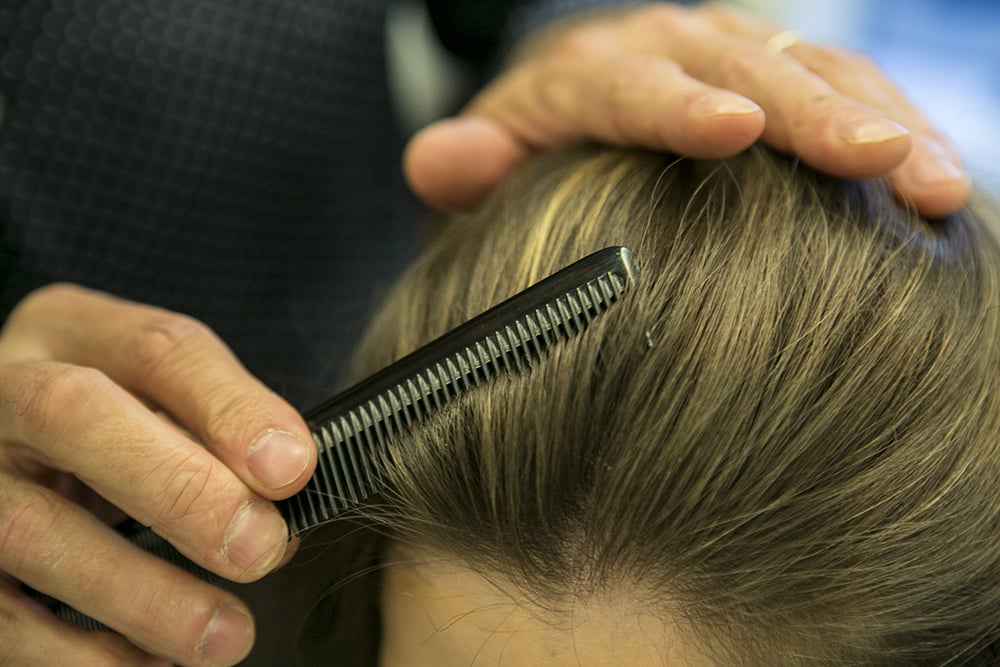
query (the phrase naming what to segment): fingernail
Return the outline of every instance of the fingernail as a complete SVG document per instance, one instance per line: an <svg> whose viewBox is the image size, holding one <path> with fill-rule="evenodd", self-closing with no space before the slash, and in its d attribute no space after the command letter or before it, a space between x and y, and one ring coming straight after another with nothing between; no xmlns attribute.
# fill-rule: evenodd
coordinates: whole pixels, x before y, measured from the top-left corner
<svg viewBox="0 0 1000 667"><path fill-rule="evenodd" d="M739 95L722 92L712 92L702 96L693 104L693 109L697 115L704 117L744 115L762 112L761 108L755 103L749 99Z"/></svg>
<svg viewBox="0 0 1000 667"><path fill-rule="evenodd" d="M226 532L222 554L229 562L250 574L262 574L271 570L282 557L287 543L287 526L280 516L272 509L258 502L248 501L236 513Z"/></svg>
<svg viewBox="0 0 1000 667"><path fill-rule="evenodd" d="M309 462L311 453L309 447L291 434L283 431L272 430L264 433L250 447L247 454L247 466L256 479L269 488L278 489L290 484L299 477Z"/></svg>
<svg viewBox="0 0 1000 667"><path fill-rule="evenodd" d="M909 134L908 130L902 126L881 116L866 115L851 118L841 123L839 127L839 135L844 142L851 144L869 144L886 142Z"/></svg>
<svg viewBox="0 0 1000 667"><path fill-rule="evenodd" d="M197 651L208 661L214 665L233 665L245 658L252 648L254 633L253 621L247 612L236 606L229 606L219 609L207 625Z"/></svg>

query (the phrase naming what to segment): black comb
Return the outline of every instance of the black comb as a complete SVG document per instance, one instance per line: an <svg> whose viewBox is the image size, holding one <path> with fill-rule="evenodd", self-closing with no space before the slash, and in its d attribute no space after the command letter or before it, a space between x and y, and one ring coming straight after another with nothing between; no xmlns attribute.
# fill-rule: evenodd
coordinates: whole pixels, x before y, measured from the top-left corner
<svg viewBox="0 0 1000 667"><path fill-rule="evenodd" d="M525 372L552 347L582 332L590 322L614 305L634 281L636 268L630 251L624 247L612 247L591 254L459 326L304 414L318 449L318 463L314 475L300 493L276 504L293 534L299 536L359 504L385 487L378 471L394 440L457 396L501 374ZM118 528L131 542L208 581L218 583L221 578L190 561L149 528L129 519ZM49 597L37 594L61 618L89 630L109 630L105 625Z"/></svg>
<svg viewBox="0 0 1000 667"><path fill-rule="evenodd" d="M454 397L502 373L521 373L553 346L582 332L590 322L617 302L634 278L635 268L629 249L615 246L586 257L463 324L305 414L319 452L317 470L305 488L290 499L276 503L296 536L329 520L382 488L375 461L387 452L391 440L442 407Z"/></svg>

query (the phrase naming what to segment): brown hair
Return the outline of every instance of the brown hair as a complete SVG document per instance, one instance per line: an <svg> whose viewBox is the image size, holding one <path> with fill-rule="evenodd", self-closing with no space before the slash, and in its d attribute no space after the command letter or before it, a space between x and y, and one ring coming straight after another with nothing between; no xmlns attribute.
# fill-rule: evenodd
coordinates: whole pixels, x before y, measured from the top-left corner
<svg viewBox="0 0 1000 667"><path fill-rule="evenodd" d="M637 287L612 313L522 376L504 378L468 394L400 444L386 471L392 488L369 517L395 538L449 553L504 577L557 612L572 597L626 586L643 591L649 607L682 614L720 662L744 664L985 664L1000 638L1000 249L981 221L966 211L941 221L925 222L896 204L881 185L833 180L758 147L727 161L701 161L590 147L543 157L522 170L476 214L452 220L389 296L357 356L358 374L370 372L574 260L610 244L629 246L641 265ZM377 539L373 530L359 539L368 545Z"/></svg>

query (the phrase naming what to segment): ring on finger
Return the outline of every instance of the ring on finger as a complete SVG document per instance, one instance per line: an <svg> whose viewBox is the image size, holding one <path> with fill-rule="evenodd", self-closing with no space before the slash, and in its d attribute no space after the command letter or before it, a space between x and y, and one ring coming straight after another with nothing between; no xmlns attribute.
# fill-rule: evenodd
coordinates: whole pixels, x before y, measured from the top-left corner
<svg viewBox="0 0 1000 667"><path fill-rule="evenodd" d="M799 42L798 34L792 30L784 30L773 35L765 41L764 45L765 49L774 54L779 54L795 45Z"/></svg>

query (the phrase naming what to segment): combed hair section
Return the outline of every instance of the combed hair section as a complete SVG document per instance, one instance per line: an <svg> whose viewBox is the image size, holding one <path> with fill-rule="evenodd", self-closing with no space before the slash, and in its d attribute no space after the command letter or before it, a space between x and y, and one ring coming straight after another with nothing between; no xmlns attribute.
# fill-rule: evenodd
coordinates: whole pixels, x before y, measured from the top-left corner
<svg viewBox="0 0 1000 667"><path fill-rule="evenodd" d="M679 615L720 663L774 665L989 665L1000 631L1000 250L981 218L968 212L930 223L905 210L879 183L853 183L823 176L759 147L726 161L704 161L594 147L547 155L519 170L479 212L450 221L385 302L357 357L357 374L372 372L514 293L593 251L616 244L631 247L639 264L639 280L627 297L579 337L560 346L526 374L505 377L467 394L402 441L384 465L390 488L370 517L396 539L447 553L511 582L531 600L558 615L582 598L627 591L663 614Z"/></svg>

